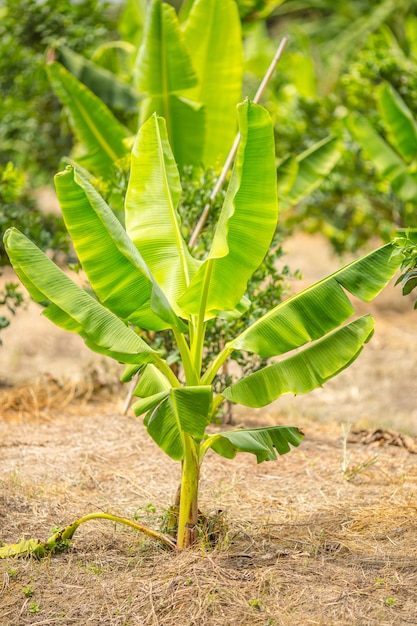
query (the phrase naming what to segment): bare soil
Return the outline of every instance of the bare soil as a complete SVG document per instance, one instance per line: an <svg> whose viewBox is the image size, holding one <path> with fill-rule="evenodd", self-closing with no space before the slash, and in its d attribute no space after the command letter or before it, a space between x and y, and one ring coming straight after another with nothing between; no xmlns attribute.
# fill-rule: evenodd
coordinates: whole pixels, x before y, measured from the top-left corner
<svg viewBox="0 0 417 626"><path fill-rule="evenodd" d="M44 560L10 559L0 561L0 624L6 626L42 625L145 626L290 626L319 625L352 626L417 624L417 414L415 376L417 358L415 344L417 316L410 298L402 298L399 288L390 287L370 305L358 304L358 312L372 312L376 321L375 335L353 366L312 394L298 398L285 397L264 410L237 409L235 423L249 427L273 424L298 425L307 434L301 446L276 462L258 465L251 455L241 455L231 462L209 453L202 468L200 509L217 517L218 542L213 548L203 539L198 549L176 555L134 532L103 521L90 522L80 527L69 550ZM60 331L40 316L38 308L31 303L1 335L0 363L0 541L13 544L23 536L45 539L54 525L63 526L90 512L108 511L157 526L176 493L180 468L157 448L133 414L121 415L125 392L117 382L120 369L90 355L79 338ZM320 278L341 264L332 257L324 239L299 236L289 242L287 263L304 271L306 283Z"/></svg>

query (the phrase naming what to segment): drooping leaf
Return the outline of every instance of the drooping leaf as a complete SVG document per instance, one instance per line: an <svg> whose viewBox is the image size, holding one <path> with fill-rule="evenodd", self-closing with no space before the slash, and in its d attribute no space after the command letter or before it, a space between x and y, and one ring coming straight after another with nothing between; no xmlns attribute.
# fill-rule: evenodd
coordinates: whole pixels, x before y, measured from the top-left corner
<svg viewBox="0 0 417 626"><path fill-rule="evenodd" d="M141 254L150 270L167 297L177 314L182 314L177 305L178 297L186 288L198 265L189 252L180 230L180 220L177 210L181 189L178 171L167 137L165 121L154 114L140 129L132 151L131 172L126 197L126 231Z"/></svg>
<svg viewBox="0 0 417 626"><path fill-rule="evenodd" d="M277 305L229 343L235 349L249 351L264 357L279 355L299 347L312 340L318 339L347 320L355 312L344 290L366 302L372 300L384 287L394 275L401 263L401 258L392 244L386 244L346 266L320 281Z"/></svg>
<svg viewBox="0 0 417 626"><path fill-rule="evenodd" d="M124 370L123 373L120 378L120 381L124 383L129 382L133 379L135 375L140 373L140 372L147 366L134 364L135 365L127 365Z"/></svg>
<svg viewBox="0 0 417 626"><path fill-rule="evenodd" d="M60 46L56 48L57 60L79 81L87 87L111 109L121 110L127 113L138 113L139 109L140 94L128 83L121 79L114 73L104 68L92 61L78 54L65 46Z"/></svg>
<svg viewBox="0 0 417 626"><path fill-rule="evenodd" d="M209 435L205 441L215 452L224 457L230 459L234 458L238 452L246 452L256 455L258 464L264 461L277 460L277 451L279 455L287 454L290 450L290 444L296 448L300 445L304 437L303 433L296 427L277 426L263 428L233 431L228 431L214 435Z"/></svg>
<svg viewBox="0 0 417 626"><path fill-rule="evenodd" d="M68 72L61 64L54 62L47 66L50 82L57 96L69 110L73 121L74 132L85 148L89 156L89 165L99 175L106 177L112 172L113 163L126 155L128 151L124 142L129 133L117 120L103 102L84 85Z"/></svg>
<svg viewBox="0 0 417 626"><path fill-rule="evenodd" d="M167 399L169 395L169 391L163 391L141 398L132 405L135 415L140 416L151 411L152 411Z"/></svg>
<svg viewBox="0 0 417 626"><path fill-rule="evenodd" d="M281 161L277 166L277 177L278 199L280 208L285 202L285 198L289 193L293 186L298 172L299 167L297 159L295 156L288 156Z"/></svg>
<svg viewBox="0 0 417 626"><path fill-rule="evenodd" d="M416 158L417 150L417 125L412 113L400 96L389 83L384 83L381 87L378 93L378 103L381 115L387 126L389 131L390 140L404 159L409 162Z"/></svg>
<svg viewBox="0 0 417 626"><path fill-rule="evenodd" d="M297 157L298 169L291 187L286 193L280 196L280 209L284 210L290 206L297 204L300 200L317 188L333 168L341 156L342 152L341 142L336 138L331 136L318 142Z"/></svg>
<svg viewBox="0 0 417 626"><path fill-rule="evenodd" d="M323 385L326 381L335 376L352 363L359 355L363 346L370 338L373 332L373 319L369 316L364 316L328 335L299 352L250 375L225 390L222 395L230 401L253 407L261 407L271 403L285 393L303 394Z"/></svg>
<svg viewBox="0 0 417 626"><path fill-rule="evenodd" d="M160 448L164 450L173 460L181 460L184 454L182 431L193 437L200 442L209 421L212 402L212 386L189 387L171 388L169 396L165 398L153 412L147 415L145 422L148 432Z"/></svg>
<svg viewBox="0 0 417 626"><path fill-rule="evenodd" d="M42 551L46 550L44 545L39 539L26 539L23 537L19 543L15 544L7 544L0 547L0 559L6 558L17 557L22 557L30 555L34 555L35 552L40 556L42 556Z"/></svg>
<svg viewBox="0 0 417 626"><path fill-rule="evenodd" d="M141 397L146 397L165 391L169 391L172 386L162 372L160 372L154 365L148 365L143 372L137 385L134 391L134 395Z"/></svg>
<svg viewBox="0 0 417 626"><path fill-rule="evenodd" d="M263 108L248 101L238 106L239 122L241 141L228 189L209 254L192 281L190 286L180 301L180 306L193 315L200 313L202 298L206 298L205 314L207 318L223 310L233 310L244 295L249 278L262 261L270 245L277 223L277 203L275 158L272 122L268 112Z"/></svg>
<svg viewBox="0 0 417 626"><path fill-rule="evenodd" d="M35 301L48 304L44 313L50 320L66 329L80 334L91 349L125 363L150 363L155 353L137 334L125 325L122 321L75 283L26 237L15 228L7 230L4 237L5 247L15 271Z"/></svg>
<svg viewBox="0 0 417 626"><path fill-rule="evenodd" d="M180 324L159 286L154 279L140 254L115 216L96 190L74 167L69 167L55 177L55 184L65 223L72 240L79 259L95 292L102 303L122 319L142 328L157 330Z"/></svg>
<svg viewBox="0 0 417 626"><path fill-rule="evenodd" d="M234 0L195 0L183 29L185 42L192 58L193 66L198 77L198 85L188 93L188 98L204 104L205 120L204 150L201 161L206 167L211 166L222 165L231 149L237 131L235 113L236 105L241 99L243 58L241 25L238 10Z"/></svg>
<svg viewBox="0 0 417 626"><path fill-rule="evenodd" d="M378 133L364 116L358 113L351 113L348 120L348 127L353 136L361 146L365 154L373 163L377 171L386 179L391 182L392 187L404 201L417 201L417 183L410 174L406 164L403 160Z"/></svg>

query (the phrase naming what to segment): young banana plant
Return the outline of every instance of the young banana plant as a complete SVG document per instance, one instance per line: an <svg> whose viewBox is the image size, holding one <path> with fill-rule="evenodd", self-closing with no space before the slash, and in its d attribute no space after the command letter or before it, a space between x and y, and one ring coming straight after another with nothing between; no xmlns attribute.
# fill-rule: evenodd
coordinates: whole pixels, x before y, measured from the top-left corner
<svg viewBox="0 0 417 626"><path fill-rule="evenodd" d="M177 207L181 192L178 169L168 141L165 120L154 114L142 125L132 149L130 178L125 201L125 228L120 223L89 181L72 165L56 176L56 189L67 228L94 295L78 286L21 233L13 228L5 233L5 245L16 272L34 300L45 305L43 314L58 326L80 334L91 349L126 365L122 380L129 381L139 371L134 412L142 416L149 435L171 458L181 462L182 468L175 546L180 549L192 545L197 539L199 472L204 458L209 449L230 460L239 452L253 453L259 462L273 460L301 443L303 435L296 427L281 426L210 433L208 427L224 399L251 407L263 407L286 393L303 394L319 386L353 362L373 333L373 321L369 314L344 324L355 313L346 291L368 302L386 285L402 262L389 243L276 306L228 343L203 372L202 367L206 322L214 316L240 315L247 303L245 295L248 280L266 255L278 221L273 125L267 110L247 100L237 107L241 139L222 210L205 260L194 259L182 234ZM269 357L279 357L275 362L214 394L213 381L219 369L235 349ZM141 338L141 329L157 331L171 329L183 363L178 378L161 355Z"/></svg>

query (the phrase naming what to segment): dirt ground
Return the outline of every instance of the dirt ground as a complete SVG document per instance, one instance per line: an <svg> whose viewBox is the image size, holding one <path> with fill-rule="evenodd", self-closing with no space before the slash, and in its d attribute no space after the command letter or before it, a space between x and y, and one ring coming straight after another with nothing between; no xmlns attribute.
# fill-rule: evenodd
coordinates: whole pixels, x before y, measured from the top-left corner
<svg viewBox="0 0 417 626"><path fill-rule="evenodd" d="M251 455L241 455L231 462L209 453L202 469L200 510L217 515L219 521L219 541L213 549L204 540L197 550L179 554L170 553L133 532L104 521L87 522L77 532L69 550L42 561L11 559L0 561L0 624L7 626L41 625L146 626L291 626L318 625L352 626L417 624L417 411L415 377L417 358L415 346L417 316L412 299L402 298L399 288L391 286L370 305L358 304L359 312L372 312L376 321L375 335L351 368L308 396L285 397L264 410L237 409L236 424L251 427L275 424L297 425L306 432L304 443L276 462L259 465ZM125 393L117 383L118 368L90 355L78 337L64 333L39 316L39 309L31 303L2 334L0 357L0 542L16 542L23 536L45 539L54 525L63 526L90 512L107 511L157 525L178 488L179 468L152 443L139 419L121 413ZM305 277L297 289L333 271L341 263L332 257L324 239L299 236L288 242L286 260L292 269L300 268Z"/></svg>

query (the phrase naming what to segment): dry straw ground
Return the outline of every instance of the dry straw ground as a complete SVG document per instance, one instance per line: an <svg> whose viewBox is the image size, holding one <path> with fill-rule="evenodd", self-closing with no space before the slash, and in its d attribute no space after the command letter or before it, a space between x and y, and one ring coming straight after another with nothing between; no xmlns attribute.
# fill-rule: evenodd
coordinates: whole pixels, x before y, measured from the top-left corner
<svg viewBox="0 0 417 626"><path fill-rule="evenodd" d="M6 626L42 625L95 626L300 626L319 625L352 626L417 624L417 425L415 378L416 367L415 332L417 317L409 301L403 301L393 289L371 306L377 322L377 333L356 363L339 377L311 395L282 401L263 411L237 410L236 422L249 427L270 424L293 424L302 427L307 435L301 447L273 463L257 465L255 459L245 454L230 462L210 453L203 465L200 508L206 513L215 512L221 522L218 544L212 549L204 541L197 550L179 554L170 553L131 531L105 522L89 522L79 529L69 550L42 561L15 559L0 562L0 624ZM0 358L2 379L16 384L0 389L0 541L13 543L23 535L46 538L52 526L66 524L87 513L105 510L156 524L176 492L180 469L155 447L138 419L120 414L124 396L113 373L96 364L88 367L74 340L46 333L31 309L23 313L18 332L3 337L5 347ZM393 429L411 437L353 435L353 429L371 432L378 427ZM81 376L63 380L59 364L67 371L67 358L84 366ZM312 248L316 269L329 263L321 247ZM35 373L47 370L58 376L36 378ZM44 347L42 369L35 346Z"/></svg>

